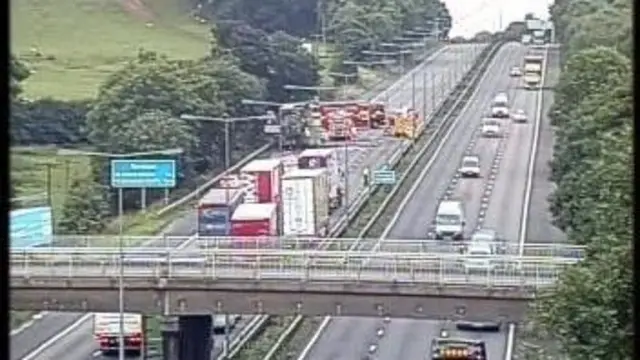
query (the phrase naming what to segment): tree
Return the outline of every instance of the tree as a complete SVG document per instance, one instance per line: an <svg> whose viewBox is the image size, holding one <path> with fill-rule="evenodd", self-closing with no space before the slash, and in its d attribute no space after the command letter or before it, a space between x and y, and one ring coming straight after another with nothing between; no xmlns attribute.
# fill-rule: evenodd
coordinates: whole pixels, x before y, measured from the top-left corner
<svg viewBox="0 0 640 360"><path fill-rule="evenodd" d="M30 72L26 65L15 56L12 54L10 57L10 95L12 99L16 99L22 92L21 83L25 80L30 76Z"/></svg>
<svg viewBox="0 0 640 360"><path fill-rule="evenodd" d="M556 88L556 98L551 115L558 132L552 165L552 177L557 186L549 201L556 224L566 231L570 242L587 246L586 258L580 263L566 270L552 289L538 296L531 318L536 334L549 334L560 346L556 353L541 354L554 359L565 356L569 359L633 359L631 245L633 236L631 225L634 218L632 207L632 94L631 83L632 73L628 56L630 40L629 27L631 22L621 14L629 9L630 2L623 0L558 0L549 8L555 25L557 37L564 45L563 52L566 62Z"/></svg>
<svg viewBox="0 0 640 360"><path fill-rule="evenodd" d="M73 182L65 199L60 219L57 224L56 231L59 234L66 234L70 235L81 234L89 234L99 232L105 228L106 224L106 218L109 214L109 205L105 198L106 190L101 184L83 179L76 179Z"/></svg>
<svg viewBox="0 0 640 360"><path fill-rule="evenodd" d="M224 127L212 122L182 120L180 116L184 114L224 117L237 110L238 98L260 96L263 88L257 78L243 72L229 59L224 60L214 57L194 61L172 60L154 53L142 51L137 58L129 63L120 71L111 75L100 89L98 97L87 117L87 125L91 142L99 151L121 153L165 149L169 147L181 147L184 151L180 163L180 185L191 184L200 173L207 173L220 168L224 160ZM108 177L108 163L96 160L94 166L95 180L104 182ZM128 207L139 199L127 193L125 203ZM250 142L246 149L253 150L260 142Z"/></svg>
<svg viewBox="0 0 640 360"><path fill-rule="evenodd" d="M580 265L566 270L559 280L556 288L539 296L534 309L534 316L542 324L545 331L553 335L554 339L560 343L565 353L572 359L633 359L633 320L632 307L633 303L632 264L631 243L619 246L611 247L583 261ZM552 358L560 358L556 355Z"/></svg>
<svg viewBox="0 0 640 360"><path fill-rule="evenodd" d="M317 12L319 4L317 0L264 0L257 3L252 0L214 0L204 2L201 13L217 20L232 20L242 22L256 29L262 30L268 33L283 31L296 37L307 37L319 29Z"/></svg>
<svg viewBox="0 0 640 360"><path fill-rule="evenodd" d="M213 31L218 43L229 50L238 59L240 69L264 80L266 89L267 99L277 102L282 102L309 98L311 94L289 93L284 89L282 85L290 84L306 86L314 86L319 82L318 66L314 58L303 48L299 40L282 32L278 32L271 35L242 23L232 22L218 24L218 29Z"/></svg>
<svg viewBox="0 0 640 360"><path fill-rule="evenodd" d="M612 74L630 74L630 60L614 49L603 47L596 47L583 50L569 57L556 87L555 100L551 112L552 123L558 125L564 122L571 121L570 114L581 105L582 101L589 95L600 91L601 87L608 81Z"/></svg>

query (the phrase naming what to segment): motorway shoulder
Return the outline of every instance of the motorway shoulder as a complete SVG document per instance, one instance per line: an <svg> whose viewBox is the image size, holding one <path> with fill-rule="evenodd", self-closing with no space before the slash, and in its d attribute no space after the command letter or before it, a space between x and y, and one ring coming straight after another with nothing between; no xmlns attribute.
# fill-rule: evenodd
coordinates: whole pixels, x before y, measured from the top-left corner
<svg viewBox="0 0 640 360"><path fill-rule="evenodd" d="M537 243L563 243L567 241L566 234L552 224L552 217L549 210L549 204L547 200L549 196L556 187L550 180L550 170L549 163L553 158L554 134L554 128L551 124L548 114L553 102L554 94L553 88L557 83L560 71L560 57L558 48L550 48L547 59L544 88L542 98L541 124L538 150L534 170L528 226L528 242Z"/></svg>

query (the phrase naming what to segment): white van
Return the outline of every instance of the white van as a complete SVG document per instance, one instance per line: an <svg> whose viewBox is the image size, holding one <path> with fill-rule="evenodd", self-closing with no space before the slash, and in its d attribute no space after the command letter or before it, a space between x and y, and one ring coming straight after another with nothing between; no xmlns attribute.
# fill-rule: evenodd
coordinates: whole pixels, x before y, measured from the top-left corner
<svg viewBox="0 0 640 360"><path fill-rule="evenodd" d="M463 238L465 221L464 211L464 207L461 201L445 200L447 201L441 201L437 210L435 222L435 233L436 239L453 238L451 239L459 240Z"/></svg>

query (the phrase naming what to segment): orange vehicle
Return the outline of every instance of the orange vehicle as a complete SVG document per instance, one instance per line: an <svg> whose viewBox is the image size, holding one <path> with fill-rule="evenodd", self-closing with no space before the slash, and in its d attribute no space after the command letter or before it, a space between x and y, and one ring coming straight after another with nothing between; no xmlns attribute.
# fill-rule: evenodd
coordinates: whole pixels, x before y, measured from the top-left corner
<svg viewBox="0 0 640 360"><path fill-rule="evenodd" d="M378 128L384 126L385 112L385 107L383 103L374 103L358 101L342 101L338 102L321 102L321 111L326 118L329 114L338 110L342 110L346 112L350 118L352 123L355 128ZM328 126L328 118L323 123L325 127Z"/></svg>
<svg viewBox="0 0 640 360"><path fill-rule="evenodd" d="M327 127L324 129L327 131L327 135L328 139L333 140L352 140L354 133L354 128L352 120L352 114L348 112L344 109L339 109L336 111L330 112L326 114L327 123Z"/></svg>

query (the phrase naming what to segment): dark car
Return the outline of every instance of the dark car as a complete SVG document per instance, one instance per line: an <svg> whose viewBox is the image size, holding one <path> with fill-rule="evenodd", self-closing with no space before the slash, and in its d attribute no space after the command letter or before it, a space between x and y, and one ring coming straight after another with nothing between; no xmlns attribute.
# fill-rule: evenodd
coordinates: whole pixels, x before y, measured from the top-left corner
<svg viewBox="0 0 640 360"><path fill-rule="evenodd" d="M465 320L461 321L457 321L455 324L456 328L461 331L472 331L493 332L499 332L501 328L501 322L497 321L468 321Z"/></svg>

